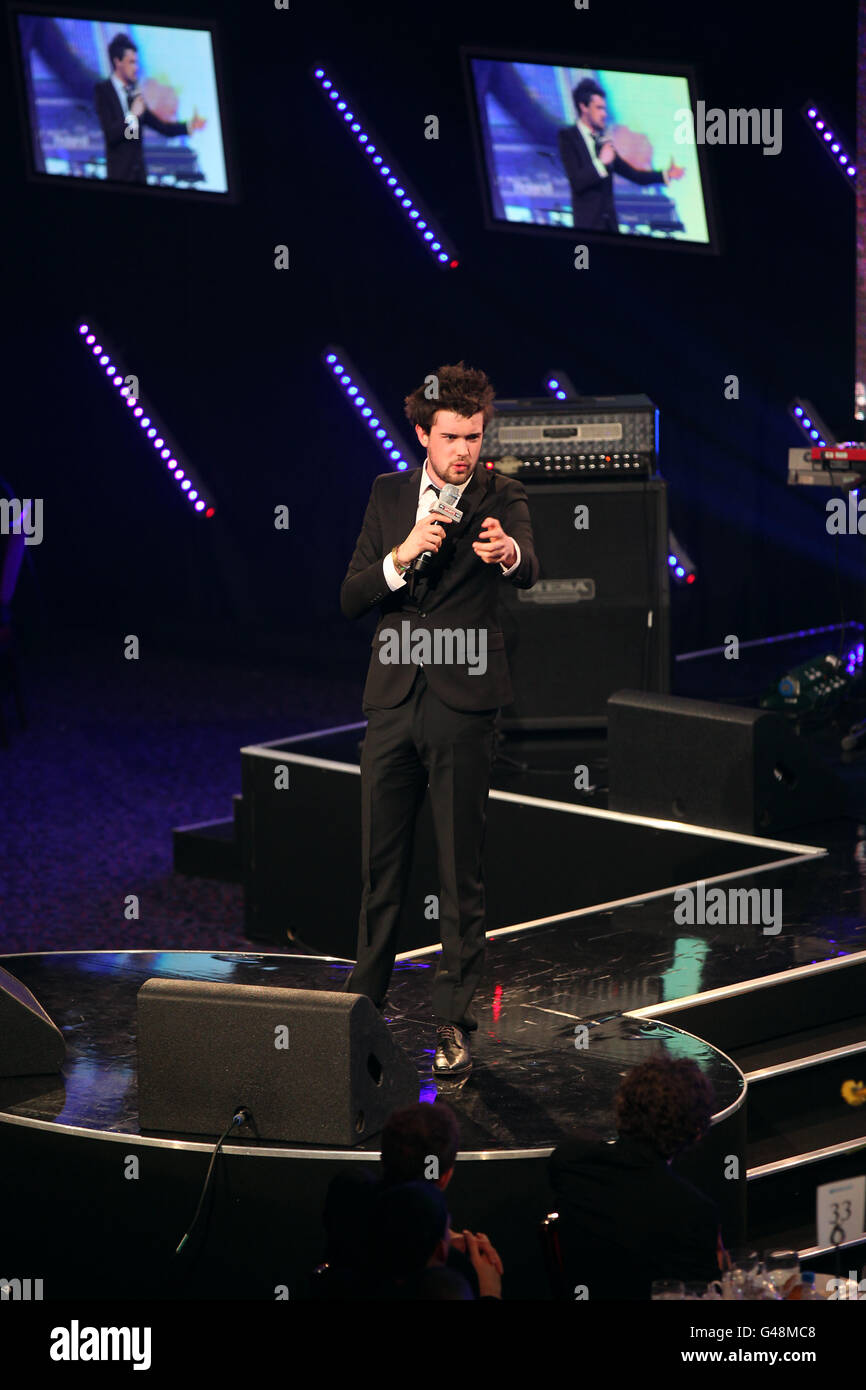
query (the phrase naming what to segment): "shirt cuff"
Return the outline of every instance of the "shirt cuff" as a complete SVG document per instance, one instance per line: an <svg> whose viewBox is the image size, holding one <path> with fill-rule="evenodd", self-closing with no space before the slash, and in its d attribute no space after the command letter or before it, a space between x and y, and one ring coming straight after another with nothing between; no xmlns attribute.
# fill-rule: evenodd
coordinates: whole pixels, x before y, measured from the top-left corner
<svg viewBox="0 0 866 1390"><path fill-rule="evenodd" d="M407 582L405 575L400 575L397 570L394 563L392 554L390 551L383 561L383 570L385 579L389 589L393 591L406 586Z"/></svg>
<svg viewBox="0 0 866 1390"><path fill-rule="evenodd" d="M520 548L517 542L513 541L516 552L516 558L514 562L509 568L505 568L500 561L503 577L506 577L513 573L519 566L521 562L521 553Z"/></svg>

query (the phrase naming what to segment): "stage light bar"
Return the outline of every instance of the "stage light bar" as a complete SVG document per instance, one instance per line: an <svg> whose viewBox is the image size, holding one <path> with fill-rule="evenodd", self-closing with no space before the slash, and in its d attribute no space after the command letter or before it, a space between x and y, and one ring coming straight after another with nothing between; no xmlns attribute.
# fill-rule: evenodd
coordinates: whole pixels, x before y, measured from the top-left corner
<svg viewBox="0 0 866 1390"><path fill-rule="evenodd" d="M544 381L545 389L558 400L577 399L579 394L571 379L567 373L558 369L554 369L546 374Z"/></svg>
<svg viewBox="0 0 866 1390"><path fill-rule="evenodd" d="M376 400L370 388L342 348L331 344L325 350L322 356L323 363L347 401L357 412L359 418L368 429L372 439L392 467L399 471L406 471L410 466L411 452L405 440Z"/></svg>
<svg viewBox="0 0 866 1390"><path fill-rule="evenodd" d="M817 107L812 104L808 104L801 109L807 123L817 137L839 171L843 175L850 186L854 187L856 172L856 161L839 136Z"/></svg>
<svg viewBox="0 0 866 1390"><path fill-rule="evenodd" d="M398 170L393 160L386 155L379 142L372 139L369 129L360 119L323 68L318 67L313 70L312 76L344 123L347 129L378 175L384 187L388 190L407 221L419 236L424 248L442 268L457 269L459 262L455 251L443 233L434 227L434 219L426 210L416 192L410 187L409 182Z"/></svg>
<svg viewBox="0 0 866 1390"><path fill-rule="evenodd" d="M215 507L209 495L209 490L199 479L187 460L178 457L178 452L168 444L165 430L158 425L155 413L138 397L133 396L131 388L124 383L126 374L117 361L117 354L110 351L105 343L105 335L92 324L81 321L77 327L77 334L84 347L88 349L104 375L124 402L132 417L143 432L166 470L176 483L178 492L188 500L197 514L209 518L215 514Z"/></svg>
<svg viewBox="0 0 866 1390"><path fill-rule="evenodd" d="M696 582L696 569L690 557L673 532L669 530L668 535L668 551L667 562L671 577L676 583L682 586L690 586Z"/></svg>
<svg viewBox="0 0 866 1390"><path fill-rule="evenodd" d="M815 409L811 402L804 398L796 397L788 404L788 413L810 444L822 447L834 446L838 441L833 433L827 427Z"/></svg>

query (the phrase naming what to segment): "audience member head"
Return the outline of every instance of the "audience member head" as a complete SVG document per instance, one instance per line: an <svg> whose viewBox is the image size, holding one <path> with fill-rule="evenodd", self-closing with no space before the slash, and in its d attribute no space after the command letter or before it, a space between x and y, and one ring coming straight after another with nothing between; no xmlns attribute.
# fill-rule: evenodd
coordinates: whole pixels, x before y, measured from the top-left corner
<svg viewBox="0 0 866 1390"><path fill-rule="evenodd" d="M667 1160L693 1145L709 1130L714 1100L712 1086L694 1062L661 1057L640 1064L629 1071L621 1083L616 1096L615 1108L617 1129L620 1136L643 1141L657 1150Z"/></svg>
<svg viewBox="0 0 866 1390"><path fill-rule="evenodd" d="M389 1117L382 1132L381 1153L384 1182L388 1185L426 1180L442 1190L446 1188L452 1175L459 1145L459 1131L455 1115L447 1104L438 1101L434 1103L417 1103L395 1111Z"/></svg>

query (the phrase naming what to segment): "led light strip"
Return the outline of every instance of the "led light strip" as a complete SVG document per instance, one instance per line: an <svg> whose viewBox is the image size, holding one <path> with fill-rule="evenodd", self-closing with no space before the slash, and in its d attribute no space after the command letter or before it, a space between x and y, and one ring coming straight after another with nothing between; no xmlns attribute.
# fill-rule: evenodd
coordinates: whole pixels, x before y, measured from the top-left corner
<svg viewBox="0 0 866 1390"><path fill-rule="evenodd" d="M819 110L813 104L802 107L802 112L808 124L822 144L838 169L852 186L857 171L855 162L845 149L841 141L830 128Z"/></svg>
<svg viewBox="0 0 866 1390"><path fill-rule="evenodd" d="M195 512L208 518L216 514L213 504L207 501L202 484L198 481L188 464L182 465L166 442L163 430L157 428L151 416L126 384L123 372L101 340L103 335L95 331L88 323L80 322L77 330L81 341L90 351L110 382L120 395L157 453L178 485L178 490L192 505Z"/></svg>
<svg viewBox="0 0 866 1390"><path fill-rule="evenodd" d="M433 230L431 216L425 211L418 196L409 189L408 181L397 173L393 163L373 141L370 135L322 67L317 67L312 75L346 125L359 147L365 154L404 214L407 220L420 236L425 248L443 268L457 269L459 262L453 249L449 250L444 235Z"/></svg>
<svg viewBox="0 0 866 1390"><path fill-rule="evenodd" d="M358 412L360 418L370 431L373 439L390 464L399 471L406 471L410 466L407 456L409 451L399 433L383 410L378 407L372 392L343 349L333 345L325 349L322 360L345 397Z"/></svg>

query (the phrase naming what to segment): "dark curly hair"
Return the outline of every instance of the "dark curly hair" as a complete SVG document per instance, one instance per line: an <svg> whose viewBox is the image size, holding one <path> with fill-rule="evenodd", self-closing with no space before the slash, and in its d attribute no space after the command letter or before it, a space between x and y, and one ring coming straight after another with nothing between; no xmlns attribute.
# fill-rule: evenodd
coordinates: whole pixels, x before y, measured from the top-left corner
<svg viewBox="0 0 866 1390"><path fill-rule="evenodd" d="M454 1166L459 1145L459 1130L455 1114L445 1102L437 1101L433 1103L420 1102L392 1112L384 1125L381 1141L381 1156L385 1184L410 1182L424 1178L426 1161L431 1156L437 1157L440 1177Z"/></svg>
<svg viewBox="0 0 866 1390"><path fill-rule="evenodd" d="M628 1072L620 1085L615 1102L616 1125L620 1136L645 1140L667 1159L683 1151L699 1140L709 1130L714 1103L712 1086L694 1062L660 1057L640 1064Z"/></svg>
<svg viewBox="0 0 866 1390"><path fill-rule="evenodd" d="M437 412L441 410L449 411L467 419L479 412L483 412L483 421L485 428L494 413L495 392L484 371L467 367L462 360L455 365L441 365L434 375L437 383L438 396L428 399L426 382L405 398L404 407L407 418L415 425L419 425L425 433L429 434Z"/></svg>

